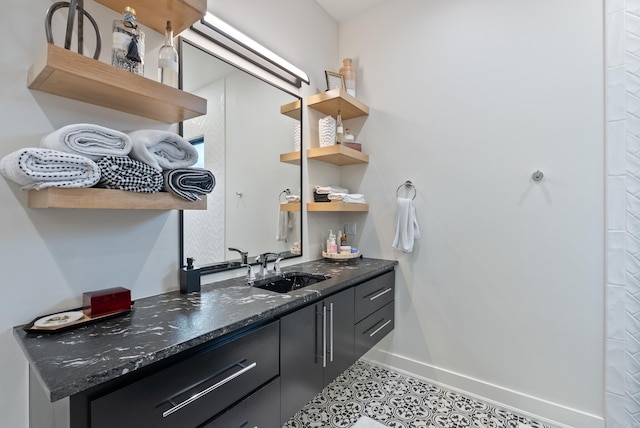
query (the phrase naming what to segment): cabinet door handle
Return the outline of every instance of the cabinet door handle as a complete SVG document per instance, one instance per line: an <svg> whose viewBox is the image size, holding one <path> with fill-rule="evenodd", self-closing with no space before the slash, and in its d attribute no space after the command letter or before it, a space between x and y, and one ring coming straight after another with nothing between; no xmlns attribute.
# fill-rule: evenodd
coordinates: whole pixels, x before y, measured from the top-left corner
<svg viewBox="0 0 640 428"><path fill-rule="evenodd" d="M370 334L369 336L372 337L382 330L383 329L393 321L391 320L387 320L386 322Z"/></svg>
<svg viewBox="0 0 640 428"><path fill-rule="evenodd" d="M333 303L330 303L330 362L333 362L334 346L334 318Z"/></svg>
<svg viewBox="0 0 640 428"><path fill-rule="evenodd" d="M387 289L379 293L374 296L370 297L370 301L372 301L391 291L392 291L392 288L387 288Z"/></svg>
<svg viewBox="0 0 640 428"><path fill-rule="evenodd" d="M323 362L323 368L327 367L326 361L327 345L327 326L326 313L327 311L326 306L323 306L323 350L322 354Z"/></svg>
<svg viewBox="0 0 640 428"><path fill-rule="evenodd" d="M194 395L182 402L176 405L163 413L163 418L168 416L177 411L188 405L220 387L245 373L257 366L256 361L248 366L241 369L233 374L211 386L200 392Z"/></svg>

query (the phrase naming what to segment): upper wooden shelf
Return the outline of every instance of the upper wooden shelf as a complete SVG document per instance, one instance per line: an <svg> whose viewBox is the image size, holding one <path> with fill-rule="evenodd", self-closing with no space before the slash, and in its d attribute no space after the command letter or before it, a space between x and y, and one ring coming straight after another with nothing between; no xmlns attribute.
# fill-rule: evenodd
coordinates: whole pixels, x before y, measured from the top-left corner
<svg viewBox="0 0 640 428"><path fill-rule="evenodd" d="M93 59L48 43L46 48L30 68L28 74L28 88L37 90L149 118L167 123L175 123L206 114L207 100L194 95Z"/></svg>
<svg viewBox="0 0 640 428"><path fill-rule="evenodd" d="M281 106L280 109L281 114L285 115L299 121L301 120L301 114L302 110L301 106L301 102L302 101L298 100L291 103L286 104Z"/></svg>
<svg viewBox="0 0 640 428"><path fill-rule="evenodd" d="M301 157L301 152L299 151L293 151L295 152L284 153L280 154L280 162L287 163L295 165L300 165Z"/></svg>
<svg viewBox="0 0 640 428"><path fill-rule="evenodd" d="M333 202L308 202L307 205L307 211L312 212L368 212L369 208L369 204L364 203L355 203Z"/></svg>
<svg viewBox="0 0 640 428"><path fill-rule="evenodd" d="M307 159L313 159L332 164L341 166L344 165L349 165L369 162L369 158L368 154L352 149L341 144L336 144L334 145L307 149Z"/></svg>
<svg viewBox="0 0 640 428"><path fill-rule="evenodd" d="M136 18L138 22L164 35L167 20L171 21L174 34L178 34L206 15L207 0L95 0L99 3L121 14L126 6L134 7L136 14Z"/></svg>
<svg viewBox="0 0 640 428"><path fill-rule="evenodd" d="M171 210L207 210L207 196L201 196L202 199L192 202L183 199L166 192L152 193L142 193L119 190L96 188L48 188L41 190L29 190L28 203L30 208L55 208L116 209Z"/></svg>
<svg viewBox="0 0 640 428"><path fill-rule="evenodd" d="M309 107L326 114L336 117L339 111L343 120L346 120L358 117L369 115L369 107L364 104L357 99L341 89L332 89L332 90L314 95L307 98L306 102Z"/></svg>

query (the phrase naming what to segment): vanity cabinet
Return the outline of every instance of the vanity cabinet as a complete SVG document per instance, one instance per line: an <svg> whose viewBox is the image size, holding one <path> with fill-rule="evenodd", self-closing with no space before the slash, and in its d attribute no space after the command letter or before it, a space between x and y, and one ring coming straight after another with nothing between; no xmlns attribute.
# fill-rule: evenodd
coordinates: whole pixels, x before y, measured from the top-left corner
<svg viewBox="0 0 640 428"><path fill-rule="evenodd" d="M271 383L279 376L279 323L276 321L230 341L214 345L168 367L105 394L99 393L89 399L89 425L79 425L78 427L102 428L179 427L184 428L199 427L203 424L212 427L230 426L221 424L225 421L238 419L241 408L247 408L278 388L278 383ZM239 409L230 406L248 396ZM278 419L279 413L277 406L272 412L271 419ZM232 413L220 414L229 408L233 409ZM255 396L249 396L255 391ZM259 415L253 414L254 419ZM265 408L272 407L265 404Z"/></svg>
<svg viewBox="0 0 640 428"><path fill-rule="evenodd" d="M354 289L350 288L281 318L281 423L283 424L324 388L329 383L345 370L355 361L354 354Z"/></svg>
<svg viewBox="0 0 640 428"><path fill-rule="evenodd" d="M355 289L355 342L354 351L356 360L363 355L384 336L394 329L395 272L392 271L359 285Z"/></svg>

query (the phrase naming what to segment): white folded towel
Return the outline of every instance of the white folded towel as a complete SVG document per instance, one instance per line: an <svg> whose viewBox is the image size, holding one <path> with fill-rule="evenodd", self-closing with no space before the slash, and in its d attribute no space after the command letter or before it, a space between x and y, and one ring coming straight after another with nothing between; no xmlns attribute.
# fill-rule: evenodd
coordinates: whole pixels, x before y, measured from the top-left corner
<svg viewBox="0 0 640 428"><path fill-rule="evenodd" d="M412 198L398 198L397 199L397 213L396 218L397 222L396 231L392 247L396 249L407 253L412 251L414 246L414 241L420 237L420 233L415 213L415 209Z"/></svg>
<svg viewBox="0 0 640 428"><path fill-rule="evenodd" d="M349 190L335 185L331 185L327 186L315 186L315 193L320 194L341 193L349 193Z"/></svg>
<svg viewBox="0 0 640 428"><path fill-rule="evenodd" d="M129 157L145 163L156 169L161 170L183 168L187 168L194 165L198 160L198 154L194 146L181 136L170 131L154 130L140 130L127 132L132 141L132 147Z"/></svg>
<svg viewBox="0 0 640 428"><path fill-rule="evenodd" d="M23 185L22 189L33 189L37 190L49 187L57 187L78 188L91 187L97 183L101 176L99 167L94 161L83 156L53 150L37 148L24 148L11 153L0 159L0 173L6 178L19 184Z"/></svg>
<svg viewBox="0 0 640 428"><path fill-rule="evenodd" d="M327 194L327 198L332 201L341 201L343 200L346 193L332 193L334 192Z"/></svg>
<svg viewBox="0 0 640 428"><path fill-rule="evenodd" d="M348 203L362 203L362 204L366 203L366 201L363 194L345 194L343 198L343 202Z"/></svg>
<svg viewBox="0 0 640 428"><path fill-rule="evenodd" d="M105 156L126 156L130 153L132 146L132 142L128 135L122 132L93 124L80 123L65 126L43 137L40 144L40 147L47 149L60 151L84 156L95 161Z"/></svg>
<svg viewBox="0 0 640 428"><path fill-rule="evenodd" d="M296 202L300 202L300 196L298 195L286 195L285 198L287 202L292 203Z"/></svg>
<svg viewBox="0 0 640 428"><path fill-rule="evenodd" d="M276 241L282 241L286 242L289 234L289 230L293 228L292 213L289 211L282 211L278 205L278 210L276 232Z"/></svg>

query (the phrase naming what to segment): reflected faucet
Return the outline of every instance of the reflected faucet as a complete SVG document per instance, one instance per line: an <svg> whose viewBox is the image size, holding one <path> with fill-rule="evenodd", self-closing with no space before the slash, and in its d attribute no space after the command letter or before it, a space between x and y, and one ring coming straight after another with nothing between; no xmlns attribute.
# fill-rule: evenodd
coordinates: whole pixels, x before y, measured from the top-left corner
<svg viewBox="0 0 640 428"><path fill-rule="evenodd" d="M240 250L240 249L229 247L228 250L237 252L240 254L241 264L242 265L247 265L248 263L248 252Z"/></svg>

